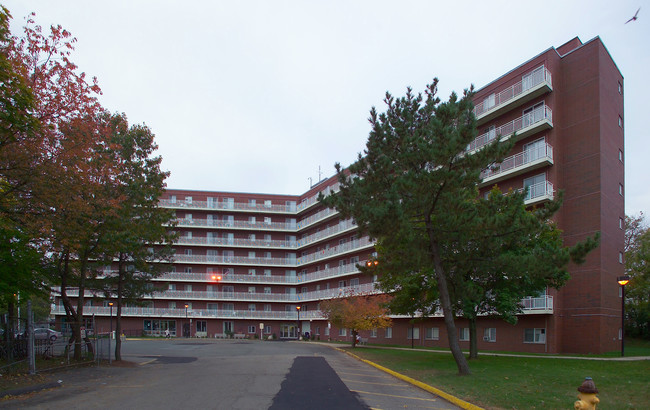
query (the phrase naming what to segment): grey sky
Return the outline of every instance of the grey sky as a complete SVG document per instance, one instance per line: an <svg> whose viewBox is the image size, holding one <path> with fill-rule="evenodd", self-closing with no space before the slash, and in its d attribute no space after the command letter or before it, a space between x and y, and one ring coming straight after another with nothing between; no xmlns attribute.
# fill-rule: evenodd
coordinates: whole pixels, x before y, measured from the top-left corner
<svg viewBox="0 0 650 410"><path fill-rule="evenodd" d="M333 175L335 161L348 166L364 148L369 129L368 112L373 105L382 110L385 90L401 96L409 84L418 92L436 76L440 78L440 97L445 100L452 90L459 92L473 83L478 88L550 47L556 47L577 36L584 42L600 35L625 78L626 176L626 213L650 212L648 127L643 125L650 56L650 4L646 1L476 1L211 1L106 1L0 0L13 13L15 34L30 11L37 12L36 21L45 27L56 22L73 33L78 40L73 58L83 72L98 78L103 91L102 102L107 109L126 113L131 123L146 123L156 135L164 168L170 170L169 188L300 194L309 189L309 176L316 182L320 165L324 177ZM638 9L642 7L637 22L624 24Z"/></svg>

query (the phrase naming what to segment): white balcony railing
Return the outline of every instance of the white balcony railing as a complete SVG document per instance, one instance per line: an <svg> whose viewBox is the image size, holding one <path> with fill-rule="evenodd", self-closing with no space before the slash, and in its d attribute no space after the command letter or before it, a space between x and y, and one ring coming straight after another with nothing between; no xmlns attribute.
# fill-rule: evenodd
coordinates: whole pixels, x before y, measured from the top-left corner
<svg viewBox="0 0 650 410"><path fill-rule="evenodd" d="M547 295L539 297L527 297L522 300L522 304L524 312L531 313L537 311L542 311L553 312L553 296Z"/></svg>
<svg viewBox="0 0 650 410"><path fill-rule="evenodd" d="M170 199L161 199L158 206L166 208L185 209L232 210L238 210L260 212L285 213L294 214L296 213L296 207L295 203L286 205L257 203L253 204L249 203L245 203L213 200L214 201L199 201L195 200L189 201L179 200L173 201Z"/></svg>
<svg viewBox="0 0 650 410"><path fill-rule="evenodd" d="M552 111L547 105L543 105L524 115L499 127L480 135L469 144L467 148L467 152L473 152L490 143L499 135L505 140L511 137L516 132L524 131L529 128L533 128L543 122L550 123L552 126Z"/></svg>
<svg viewBox="0 0 650 410"><path fill-rule="evenodd" d="M253 222L238 220L226 220L187 218L178 218L176 221L178 227L203 227L226 228L246 229L258 231L270 230L274 230L292 232L296 232L297 228L296 223L270 222L266 222L260 221L252 223Z"/></svg>
<svg viewBox="0 0 650 410"><path fill-rule="evenodd" d="M553 149L547 142L531 149L528 149L505 159L502 163L491 167L481 172L481 177L483 180L497 177L497 176L509 173L518 169L525 169L528 165L539 162L540 160L553 161Z"/></svg>
<svg viewBox="0 0 650 410"><path fill-rule="evenodd" d="M542 182L528 186L528 191L524 199L524 203L527 205L531 203L536 202L543 200L552 200L554 196L554 191L553 184L548 181L542 181ZM526 188L521 188L518 192L523 192Z"/></svg>
<svg viewBox="0 0 650 410"><path fill-rule="evenodd" d="M552 88L552 79L551 74L547 68L542 66L523 76L521 81L518 82L498 93L491 95L475 105L474 112L475 116L479 118L492 110L496 110L505 105L515 100L529 91L542 84L546 84Z"/></svg>
<svg viewBox="0 0 650 410"><path fill-rule="evenodd" d="M183 281L216 283L212 276L216 274L221 275L221 279L219 283L273 284L291 286L291 285L302 284L324 279L333 278L359 273L355 263L351 263L344 265L326 269L307 274L289 275L285 276L277 275L249 275L224 273L222 269L220 272L200 273L172 272L166 272L152 280L166 282L170 281L183 282ZM363 265L366 261L362 261L358 264Z"/></svg>

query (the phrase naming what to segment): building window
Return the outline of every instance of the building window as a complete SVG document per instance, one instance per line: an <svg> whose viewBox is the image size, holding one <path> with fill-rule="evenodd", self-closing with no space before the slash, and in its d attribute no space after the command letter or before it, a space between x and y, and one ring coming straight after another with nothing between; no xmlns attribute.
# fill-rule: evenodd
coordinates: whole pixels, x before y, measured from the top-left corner
<svg viewBox="0 0 650 410"><path fill-rule="evenodd" d="M271 327L270 325L266 325L264 328L264 334L271 334L272 330L271 331Z"/></svg>
<svg viewBox="0 0 650 410"><path fill-rule="evenodd" d="M264 311L267 312L271 312L272 310L272 305L270 304L265 304L264 307Z"/></svg>
<svg viewBox="0 0 650 410"><path fill-rule="evenodd" d="M621 340L622 340L622 328L619 328L618 333L618 339Z"/></svg>
<svg viewBox="0 0 650 410"><path fill-rule="evenodd" d="M190 196L186 196L185 199L186 204L192 204L192 199L194 199Z"/></svg>
<svg viewBox="0 0 650 410"><path fill-rule="evenodd" d="M426 328L426 334L425 336L426 340L439 340L439 329L438 327L435 327L431 328Z"/></svg>
<svg viewBox="0 0 650 410"><path fill-rule="evenodd" d="M619 184L619 195L623 196L624 192L623 191L623 185L621 184Z"/></svg>
<svg viewBox="0 0 650 410"><path fill-rule="evenodd" d="M339 329L339 333L338 331L339 336L346 336L347 333L345 328L343 328Z"/></svg>
<svg viewBox="0 0 650 410"><path fill-rule="evenodd" d="M412 339L420 340L419 339L419 327L409 327L407 330L407 339L411 340Z"/></svg>
<svg viewBox="0 0 650 410"><path fill-rule="evenodd" d="M264 276L271 276L271 270L269 269L265 269L264 272Z"/></svg>
<svg viewBox="0 0 650 410"><path fill-rule="evenodd" d="M185 255L188 256L192 256L192 249L185 249Z"/></svg>
<svg viewBox="0 0 650 410"><path fill-rule="evenodd" d="M168 290L175 291L176 289L176 284L169 284L168 289Z"/></svg>
<svg viewBox="0 0 650 410"><path fill-rule="evenodd" d="M317 336L320 335L320 328L318 325L315 330L315 333Z"/></svg>
<svg viewBox="0 0 650 410"><path fill-rule="evenodd" d="M325 329L325 336L329 336L330 334L330 328L328 327L326 328Z"/></svg>
<svg viewBox="0 0 650 410"><path fill-rule="evenodd" d="M192 273L192 268L190 267L185 267L184 269L184 273Z"/></svg>
<svg viewBox="0 0 650 410"><path fill-rule="evenodd" d="M620 81L618 83L618 91L621 96L623 93L623 87Z"/></svg>
<svg viewBox="0 0 650 410"><path fill-rule="evenodd" d="M265 294L269 294L273 293L271 291L271 287L264 287L264 292Z"/></svg>
<svg viewBox="0 0 650 410"><path fill-rule="evenodd" d="M392 338L392 327L389 327L385 329L385 338L389 339Z"/></svg>
<svg viewBox="0 0 650 410"><path fill-rule="evenodd" d="M526 328L524 332L524 343L545 343L545 328Z"/></svg>
<svg viewBox="0 0 650 410"><path fill-rule="evenodd" d="M251 276L256 276L256 269L248 269L248 274ZM249 258L251 257L249 251ZM253 258L254 256L254 252L252 252L253 254Z"/></svg>
<svg viewBox="0 0 650 410"><path fill-rule="evenodd" d="M618 260L620 264L623 264L623 253L621 252L619 252L619 255Z"/></svg>
<svg viewBox="0 0 650 410"><path fill-rule="evenodd" d="M185 287L185 291L187 292L191 292L192 290L192 285L190 284L186 284Z"/></svg>
<svg viewBox="0 0 650 410"><path fill-rule="evenodd" d="M375 338L377 337L377 328L372 328L374 329L371 329L370 333L370 337Z"/></svg>
<svg viewBox="0 0 650 410"><path fill-rule="evenodd" d="M254 286L249 286L248 288L248 292L249 294L253 294L256 293L256 287Z"/></svg>
<svg viewBox="0 0 650 410"><path fill-rule="evenodd" d="M271 224L271 217L264 217L264 223L267 224Z"/></svg>
<svg viewBox="0 0 650 410"><path fill-rule="evenodd" d="M493 93L486 97L483 102L484 107L484 111L486 111L490 109L495 106L495 94Z"/></svg>
<svg viewBox="0 0 650 410"><path fill-rule="evenodd" d="M176 303L175 301L171 301L170 303L169 301L168 308L171 309L176 309Z"/></svg>
<svg viewBox="0 0 650 410"><path fill-rule="evenodd" d="M470 335L469 328L460 328L459 331L459 340L462 341L469 341L470 337Z"/></svg>
<svg viewBox="0 0 650 410"><path fill-rule="evenodd" d="M624 219L619 217L619 229L623 230L624 228Z"/></svg>
<svg viewBox="0 0 650 410"><path fill-rule="evenodd" d="M256 333L256 329L254 325L249 325L248 328L248 333L250 334L254 334Z"/></svg>
<svg viewBox="0 0 650 410"><path fill-rule="evenodd" d="M249 251L248 254L248 258L250 259L254 259L256 256L255 251Z"/></svg>
<svg viewBox="0 0 650 410"><path fill-rule="evenodd" d="M619 116L618 119L618 124L620 128L623 128L623 120L621 116Z"/></svg>
<svg viewBox="0 0 650 410"><path fill-rule="evenodd" d="M252 312L256 311L256 304L252 303L250 304L248 304L248 311Z"/></svg>
<svg viewBox="0 0 650 410"><path fill-rule="evenodd" d="M170 200L171 203L175 204L177 201L176 195L171 195Z"/></svg>
<svg viewBox="0 0 650 410"><path fill-rule="evenodd" d="M496 342L496 328L485 328L484 331L484 335L483 340L485 341L492 342Z"/></svg>
<svg viewBox="0 0 650 410"><path fill-rule="evenodd" d="M622 162L623 162L623 151L619 149L619 161Z"/></svg>

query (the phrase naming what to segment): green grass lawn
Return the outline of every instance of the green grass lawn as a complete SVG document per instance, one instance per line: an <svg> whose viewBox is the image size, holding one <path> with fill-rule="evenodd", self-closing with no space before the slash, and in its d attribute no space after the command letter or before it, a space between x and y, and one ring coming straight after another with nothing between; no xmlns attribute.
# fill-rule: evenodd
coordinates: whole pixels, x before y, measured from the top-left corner
<svg viewBox="0 0 650 410"><path fill-rule="evenodd" d="M456 365L451 355L438 353L364 348L348 350L361 357L428 384L479 406L489 409L571 409L578 393L577 389L587 375L592 377L599 391L600 409L639 409L650 408L650 361L619 362L569 359L549 359L532 356L526 357L479 356L479 359L470 361L472 376L458 377ZM640 343L630 343L630 352L626 346L626 356L633 352L650 356L650 343Z"/></svg>

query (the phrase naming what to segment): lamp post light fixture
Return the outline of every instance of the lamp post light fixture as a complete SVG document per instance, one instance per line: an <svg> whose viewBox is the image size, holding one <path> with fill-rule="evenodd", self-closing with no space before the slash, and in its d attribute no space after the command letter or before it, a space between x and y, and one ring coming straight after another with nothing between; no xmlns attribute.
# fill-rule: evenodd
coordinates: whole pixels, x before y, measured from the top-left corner
<svg viewBox="0 0 650 410"><path fill-rule="evenodd" d="M186 318L186 320L188 328L187 337L189 337L191 332L190 327L189 329L188 314L188 309L189 305L187 304L185 304Z"/></svg>
<svg viewBox="0 0 650 410"><path fill-rule="evenodd" d="M625 286L629 283L630 279L629 275L625 275L617 278L617 282L621 287L621 310L622 308L621 317L621 357L624 357L624 349L625 327Z"/></svg>
<svg viewBox="0 0 650 410"><path fill-rule="evenodd" d="M300 311L301 307L299 306L296 307L298 318L297 322L297 326L296 330L298 335L298 338L300 338Z"/></svg>
<svg viewBox="0 0 650 410"><path fill-rule="evenodd" d="M111 362L111 345L113 336L112 317L113 302L109 302L108 304L110 308L110 324L109 343L108 355L109 359L109 365Z"/></svg>

